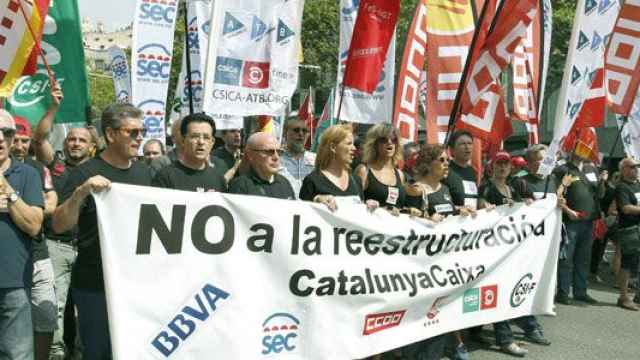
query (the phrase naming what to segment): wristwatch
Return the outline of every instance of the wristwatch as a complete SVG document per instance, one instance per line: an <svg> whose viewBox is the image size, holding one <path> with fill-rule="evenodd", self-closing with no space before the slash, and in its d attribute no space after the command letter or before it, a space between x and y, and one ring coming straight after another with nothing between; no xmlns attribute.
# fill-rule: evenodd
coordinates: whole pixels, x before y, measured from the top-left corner
<svg viewBox="0 0 640 360"><path fill-rule="evenodd" d="M19 198L19 197L16 192L12 192L14 193L9 194L8 201L12 204L16 202Z"/></svg>

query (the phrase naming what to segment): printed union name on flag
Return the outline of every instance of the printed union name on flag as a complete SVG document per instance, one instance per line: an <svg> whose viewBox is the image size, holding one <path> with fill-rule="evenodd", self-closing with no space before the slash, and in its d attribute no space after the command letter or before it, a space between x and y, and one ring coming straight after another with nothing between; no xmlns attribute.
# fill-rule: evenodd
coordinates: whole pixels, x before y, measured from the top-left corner
<svg viewBox="0 0 640 360"><path fill-rule="evenodd" d="M29 3L16 0L0 0L0 14L2 14L0 21L0 96L5 97L10 96L16 82L21 75L36 42L29 30L29 26L35 30L41 27L42 20L38 12ZM29 24L26 23L25 18L29 20Z"/></svg>

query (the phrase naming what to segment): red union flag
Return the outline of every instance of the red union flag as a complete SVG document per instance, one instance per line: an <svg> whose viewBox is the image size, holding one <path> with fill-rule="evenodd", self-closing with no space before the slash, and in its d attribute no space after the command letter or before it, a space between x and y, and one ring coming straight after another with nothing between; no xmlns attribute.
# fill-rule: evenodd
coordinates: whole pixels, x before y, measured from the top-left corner
<svg viewBox="0 0 640 360"><path fill-rule="evenodd" d="M363 91L370 94L374 92L380 79L380 75L386 58L387 51L395 30L400 8L400 0L362 0L359 6L358 14L352 38L343 81L343 85Z"/></svg>
<svg viewBox="0 0 640 360"><path fill-rule="evenodd" d="M486 35L486 39L482 41L482 35L478 37L466 70L468 75L467 80L464 85L461 101L461 113L466 114L475 106L482 97L484 92L491 87L502 71L511 61L516 48L521 41L537 10L536 0L504 0L494 19L485 17L482 21L482 26L487 23L492 23L492 30Z"/></svg>
<svg viewBox="0 0 640 360"><path fill-rule="evenodd" d="M506 115L506 109L503 95L499 84L495 81L482 95L476 104L467 114L463 114L460 120L456 124L456 128L468 130L476 137L492 144L498 144L513 133L511 123Z"/></svg>
<svg viewBox="0 0 640 360"><path fill-rule="evenodd" d="M417 142L419 123L420 87L420 82L424 67L427 42L427 9L426 0L422 0L417 4L414 17L409 29L403 56L402 65L399 72L394 110L393 123L399 131L402 142Z"/></svg>
<svg viewBox="0 0 640 360"><path fill-rule="evenodd" d="M605 54L605 70L607 102L612 111L625 116L629 115L640 81L640 0L626 0L621 9Z"/></svg>

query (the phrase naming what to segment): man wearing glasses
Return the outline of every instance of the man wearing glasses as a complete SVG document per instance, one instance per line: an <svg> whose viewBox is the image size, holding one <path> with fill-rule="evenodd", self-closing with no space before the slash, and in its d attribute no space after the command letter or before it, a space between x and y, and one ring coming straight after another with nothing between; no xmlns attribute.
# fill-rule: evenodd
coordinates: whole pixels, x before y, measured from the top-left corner
<svg viewBox="0 0 640 360"><path fill-rule="evenodd" d="M96 360L111 359L111 347L108 326L107 312L98 235L98 229L95 202L90 195L91 191L100 192L108 190L113 182L145 186L150 186L151 176L149 168L141 161L134 161L146 132L142 124L143 112L129 104L111 104L102 114L102 129L107 142L107 147L100 155L81 164L74 168L69 175L62 191L62 204L56 208L51 224L55 233L63 233L78 225L78 256L72 271L71 290L72 296L77 308L81 339L84 347L83 358Z"/></svg>
<svg viewBox="0 0 640 360"><path fill-rule="evenodd" d="M180 129L182 145L182 156L170 165L160 170L153 180L152 185L159 187L189 191L204 192L225 192L227 187L223 171L216 166L210 166L209 161L210 152L215 142L215 122L211 117L203 113L187 115L181 122Z"/></svg>
<svg viewBox="0 0 640 360"><path fill-rule="evenodd" d="M281 158L282 168L280 172L291 184L297 199L301 187L303 179L314 170L315 162L315 153L310 152L305 150L305 145L308 135L308 129L306 123L299 119L292 119L287 122L285 130L286 149Z"/></svg>
<svg viewBox="0 0 640 360"><path fill-rule="evenodd" d="M295 199L293 188L287 179L278 173L280 169L280 155L281 151L280 146L275 138L270 134L263 132L258 132L249 137L245 151L250 167L249 172L234 179L231 183L229 189L229 193L271 197L283 199Z"/></svg>
<svg viewBox="0 0 640 360"><path fill-rule="evenodd" d="M43 218L43 185L37 172L34 168L8 157L15 133L15 125L13 117L7 112L0 108L0 263L3 267L0 271L0 353L4 359L33 359L34 351L30 296L29 291L32 280L32 259L31 254L32 240L40 231Z"/></svg>

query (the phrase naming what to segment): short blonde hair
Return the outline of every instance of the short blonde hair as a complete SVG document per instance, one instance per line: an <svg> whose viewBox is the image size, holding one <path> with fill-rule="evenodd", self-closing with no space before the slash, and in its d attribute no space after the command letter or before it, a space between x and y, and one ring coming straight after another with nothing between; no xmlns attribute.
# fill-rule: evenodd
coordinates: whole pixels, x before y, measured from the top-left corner
<svg viewBox="0 0 640 360"><path fill-rule="evenodd" d="M333 125L323 132L320 143L317 150L315 165L316 170L321 170L327 168L334 157L331 148L332 145L336 146L350 135L353 135L353 127L349 124L344 124L342 125Z"/></svg>
<svg viewBox="0 0 640 360"><path fill-rule="evenodd" d="M403 158L403 150L400 144L399 135L399 130L390 124L378 124L368 129L363 147L362 163L369 165L380 157L378 150L378 139L395 137L395 152L392 158L394 166L397 166Z"/></svg>

